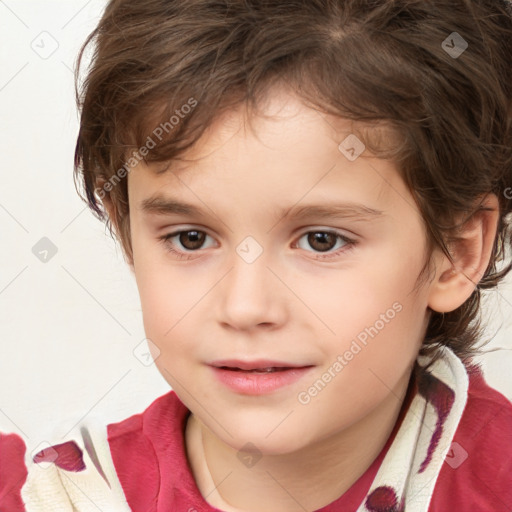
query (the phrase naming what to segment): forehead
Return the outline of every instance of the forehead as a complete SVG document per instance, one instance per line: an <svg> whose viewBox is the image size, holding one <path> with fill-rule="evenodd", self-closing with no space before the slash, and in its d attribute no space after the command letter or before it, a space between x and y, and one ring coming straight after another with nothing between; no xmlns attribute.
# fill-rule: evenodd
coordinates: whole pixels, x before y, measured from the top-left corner
<svg viewBox="0 0 512 512"><path fill-rule="evenodd" d="M249 112L245 106L225 112L205 132L196 144L174 161L165 163L140 164L129 176L129 188L130 202L136 201L140 209L142 202L166 192L189 197L196 204L208 196L208 203L221 204L235 198L246 197L239 204L264 206L289 205L305 200L320 201L337 197L343 202L376 201L381 208L393 201L405 201L410 209L414 205L393 162L376 158L365 148L364 143L368 135L390 144L394 133L385 126L370 127L358 125L349 120L325 114L308 106L297 97L282 90L275 90L273 94L265 98L257 113ZM216 197L221 189L223 194Z"/></svg>

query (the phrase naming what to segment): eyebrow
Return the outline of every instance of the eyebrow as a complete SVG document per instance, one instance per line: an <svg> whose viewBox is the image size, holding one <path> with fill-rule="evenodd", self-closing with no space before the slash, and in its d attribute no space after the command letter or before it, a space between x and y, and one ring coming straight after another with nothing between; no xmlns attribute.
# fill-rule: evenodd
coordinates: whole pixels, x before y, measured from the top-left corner
<svg viewBox="0 0 512 512"><path fill-rule="evenodd" d="M350 219L367 222L385 216L384 212L361 204L350 202L339 204L328 203L323 205L311 205L293 206L286 208L281 208L274 211L276 219L281 219L285 217L291 217L298 220L309 218L331 218ZM157 195L141 201L140 206L143 213L157 215L181 215L194 217L208 217L206 210L194 205L179 201L175 199Z"/></svg>

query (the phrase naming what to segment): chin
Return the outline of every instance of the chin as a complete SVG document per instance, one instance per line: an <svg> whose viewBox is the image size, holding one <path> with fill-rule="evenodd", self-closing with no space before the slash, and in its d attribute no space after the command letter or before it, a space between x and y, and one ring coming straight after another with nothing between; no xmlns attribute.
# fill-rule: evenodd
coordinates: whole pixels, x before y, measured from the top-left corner
<svg viewBox="0 0 512 512"><path fill-rule="evenodd" d="M280 426L275 430L275 422L273 426L269 426L260 424L259 426L249 425L244 429L241 425L236 429L228 429L233 436L232 438L223 431L219 432L217 427L214 434L233 449L237 451L251 452L253 449L263 456L283 455L295 452L304 448L312 439L304 437L303 429L298 427L295 432L283 429L278 433Z"/></svg>

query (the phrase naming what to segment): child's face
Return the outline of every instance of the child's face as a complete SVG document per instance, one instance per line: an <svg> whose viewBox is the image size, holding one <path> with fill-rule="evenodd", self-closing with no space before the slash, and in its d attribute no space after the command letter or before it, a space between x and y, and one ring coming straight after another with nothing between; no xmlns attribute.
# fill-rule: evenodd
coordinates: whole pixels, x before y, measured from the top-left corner
<svg viewBox="0 0 512 512"><path fill-rule="evenodd" d="M395 407L403 394L427 325L430 283L413 290L424 261L427 241L417 207L392 163L363 155L351 162L337 147L350 133L350 123L327 120L285 92L275 90L266 111L273 119L253 118L256 134L245 124L242 110L220 119L188 155L187 170L157 174L152 171L166 166L139 166L129 174L130 221L136 279L140 293L146 335L161 351L156 363L163 376L194 415L219 438L237 450L250 441L264 453L288 453L352 428ZM271 360L309 369L266 375L214 370L211 363L229 359L244 361ZM141 203L157 197L189 204L202 211L201 215L144 210ZM299 217L292 213L285 217L283 211L311 206L326 208L344 204L347 208L340 217L315 214ZM232 388L218 377L220 373L240 379L242 389ZM349 214L348 207L378 210L381 214ZM194 232L172 237L166 246L159 238L186 229ZM335 232L356 242L352 245L324 232ZM244 388L252 382L257 380L252 394ZM171 245L183 258L169 250ZM278 386L278 375L285 384Z"/></svg>

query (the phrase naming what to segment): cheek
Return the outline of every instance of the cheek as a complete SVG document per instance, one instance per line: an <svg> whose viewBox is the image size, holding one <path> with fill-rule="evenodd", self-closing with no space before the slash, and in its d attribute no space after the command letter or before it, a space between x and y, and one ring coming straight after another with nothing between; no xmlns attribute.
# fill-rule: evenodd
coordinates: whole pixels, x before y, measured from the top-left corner
<svg viewBox="0 0 512 512"><path fill-rule="evenodd" d="M412 301L416 301L419 297L414 290L417 278L423 265L423 253L415 247L403 248L405 234L388 242L379 250L371 251L360 265L360 270L351 282L353 292L350 303L354 302L354 308L374 314L376 320L380 314L397 302L404 306ZM410 240L414 239L412 232Z"/></svg>
<svg viewBox="0 0 512 512"><path fill-rule="evenodd" d="M407 315L397 313L397 309L404 309L417 299L412 292L415 282L414 267L410 263L405 267L412 270L408 275L400 265L388 265L381 260L372 264L364 262L356 267L338 272L334 270L314 282L302 280L298 284L297 296L307 297L307 304L331 329L338 336L355 336L357 332L376 323L382 325L381 315L385 316L385 320L399 320ZM386 322L386 327L392 322Z"/></svg>
<svg viewBox="0 0 512 512"><path fill-rule="evenodd" d="M145 329L149 337L153 336L160 343L164 343L172 338L186 323L187 314L194 303L198 301L197 290L194 294L192 285L176 275L169 279L159 271L158 267L147 267L137 278Z"/></svg>
<svg viewBox="0 0 512 512"><path fill-rule="evenodd" d="M180 297L182 293L182 287L178 272L173 276L169 275L168 267L158 262L155 252L149 243L145 245L134 243L134 268L136 281L141 303L145 330L148 337L153 338L159 345L164 338L166 334L178 320L180 315L183 315Z"/></svg>
<svg viewBox="0 0 512 512"><path fill-rule="evenodd" d="M333 274L333 279L325 283L326 293L322 294L322 299L317 298L312 307L321 312L321 317L334 333L329 344L330 358L331 364L338 354L347 355L348 364L346 374L350 374L354 383L360 379L359 371L367 372L370 367L391 382L414 360L424 335L427 300L425 291L417 292L413 290L423 262L419 253L405 257L389 253L381 252L382 258L372 264L369 262L345 273Z"/></svg>
<svg viewBox="0 0 512 512"><path fill-rule="evenodd" d="M157 263L157 259L152 259L149 250L135 263L135 272L142 310L145 335L159 348L160 356L157 361L157 366L163 365L170 370L176 363L180 364L181 356L185 356L193 350L192 344L199 343L197 316L201 308L201 298L207 293L211 283L200 280L197 276L197 272L183 270L164 263Z"/></svg>

